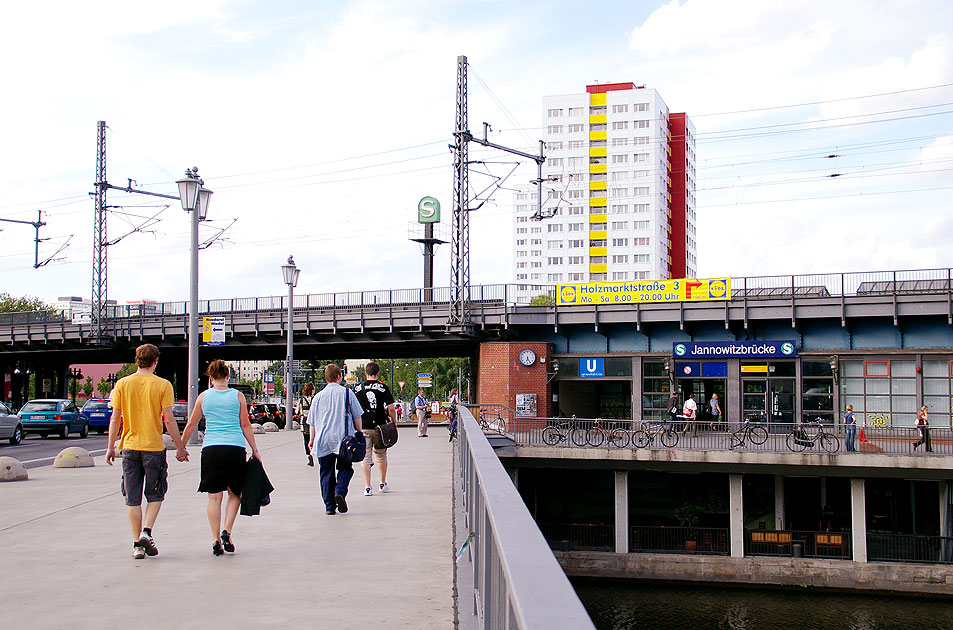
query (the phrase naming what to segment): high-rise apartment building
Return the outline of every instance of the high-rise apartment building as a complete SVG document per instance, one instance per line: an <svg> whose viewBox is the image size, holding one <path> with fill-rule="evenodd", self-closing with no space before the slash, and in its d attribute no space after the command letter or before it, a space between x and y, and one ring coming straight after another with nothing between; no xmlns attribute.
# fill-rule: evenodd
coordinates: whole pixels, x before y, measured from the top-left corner
<svg viewBox="0 0 953 630"><path fill-rule="evenodd" d="M514 220L514 279L520 285L563 284L596 281L620 281L693 277L697 274L695 195L695 129L685 114L671 112L655 90L628 83L589 85L584 93L544 97L542 114L547 158L543 171L542 221L537 220L537 187L520 188L516 194Z"/></svg>

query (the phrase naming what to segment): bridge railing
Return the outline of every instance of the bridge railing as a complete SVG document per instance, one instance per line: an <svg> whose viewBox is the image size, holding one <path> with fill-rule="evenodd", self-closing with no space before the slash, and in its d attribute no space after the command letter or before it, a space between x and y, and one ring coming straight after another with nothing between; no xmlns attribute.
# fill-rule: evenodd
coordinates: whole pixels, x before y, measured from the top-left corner
<svg viewBox="0 0 953 630"><path fill-rule="evenodd" d="M732 299L787 299L803 297L875 296L938 293L953 293L953 271L949 268L821 274L731 277ZM294 309L324 309L390 307L406 307L450 303L453 290L447 286L429 289L418 288L319 293L294 296ZM511 307L529 305L534 297L546 296L554 300L556 287L552 285L520 284L471 285L467 298L473 302L501 303ZM287 296L263 296L199 301L199 313L206 314L287 310ZM182 315L187 313L187 301L147 302L107 306L107 317L118 318ZM9 325L40 323L63 323L67 321L60 313L0 313L0 324Z"/></svg>
<svg viewBox="0 0 953 630"><path fill-rule="evenodd" d="M544 445L562 447L593 447L613 449L627 448L762 451L766 452L847 453L847 432L842 424L837 425L809 423L749 422L747 431L741 422L684 421L652 420L516 417L507 421L505 432L518 445ZM867 454L920 455L953 455L953 428L932 426L928 430L930 452L919 428L907 426L857 425L852 438L853 451Z"/></svg>
<svg viewBox="0 0 953 630"><path fill-rule="evenodd" d="M457 522L455 547L461 547L463 539L470 540L468 550L463 551L472 564L460 559L457 571L472 569L472 609L468 601L470 593L460 588L464 580L458 579L460 616L472 610L480 628L490 630L571 628L580 630L595 629L592 622L525 505L518 491L469 410L460 407L461 428L455 451L455 472L459 477L455 498L462 503L465 523Z"/></svg>

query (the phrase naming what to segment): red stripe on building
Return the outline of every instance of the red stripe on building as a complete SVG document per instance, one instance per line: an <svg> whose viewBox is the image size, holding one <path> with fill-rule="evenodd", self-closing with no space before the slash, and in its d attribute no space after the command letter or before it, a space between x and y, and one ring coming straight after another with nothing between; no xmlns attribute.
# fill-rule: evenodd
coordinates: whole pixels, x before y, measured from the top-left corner
<svg viewBox="0 0 953 630"><path fill-rule="evenodd" d="M603 84L595 85L590 85L586 86L586 91L591 94L599 94L611 91L616 91L637 89L634 83L628 82L624 83Z"/></svg>
<svg viewBox="0 0 953 630"><path fill-rule="evenodd" d="M671 182L670 191L671 197L670 204L671 216L669 220L671 228L669 249L671 258L670 273L670 278L685 278L687 266L686 255L687 242L686 227L686 154L685 148L686 136L686 113L670 113L669 117L670 147Z"/></svg>

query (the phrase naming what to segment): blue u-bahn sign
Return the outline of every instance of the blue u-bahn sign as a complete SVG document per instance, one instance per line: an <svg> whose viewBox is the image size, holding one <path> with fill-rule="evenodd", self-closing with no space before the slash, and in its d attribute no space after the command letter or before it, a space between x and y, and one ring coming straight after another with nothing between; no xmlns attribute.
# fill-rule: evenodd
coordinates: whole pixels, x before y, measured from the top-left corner
<svg viewBox="0 0 953 630"><path fill-rule="evenodd" d="M604 377L604 358L598 357L579 358L579 376L585 378L600 378Z"/></svg>
<svg viewBox="0 0 953 630"><path fill-rule="evenodd" d="M673 357L678 359L735 358L793 358L796 354L796 343L792 340L770 340L766 341L735 341L713 342L673 342Z"/></svg>

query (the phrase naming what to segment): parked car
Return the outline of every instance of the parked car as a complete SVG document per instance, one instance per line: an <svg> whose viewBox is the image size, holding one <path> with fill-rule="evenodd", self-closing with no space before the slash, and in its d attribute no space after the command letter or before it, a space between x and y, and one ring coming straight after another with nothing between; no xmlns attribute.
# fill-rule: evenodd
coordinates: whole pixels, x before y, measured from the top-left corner
<svg viewBox="0 0 953 630"><path fill-rule="evenodd" d="M173 403L172 412L180 431L184 428L188 420L188 401L180 400Z"/></svg>
<svg viewBox="0 0 953 630"><path fill-rule="evenodd" d="M78 432L81 438L87 437L89 429L89 423L86 417L82 415L74 403L68 399L36 399L28 402L21 408L18 414L25 435L31 433L47 436L54 433L65 439L73 432Z"/></svg>
<svg viewBox="0 0 953 630"><path fill-rule="evenodd" d="M109 399L89 399L83 406L81 410L82 415L86 417L90 428L96 431L100 434L104 434L108 429L112 410L109 406Z"/></svg>
<svg viewBox="0 0 953 630"><path fill-rule="evenodd" d="M4 403L0 402L0 439L8 439L11 445L19 444L22 439L23 433L21 422L18 416L12 412L10 408Z"/></svg>
<svg viewBox="0 0 953 630"><path fill-rule="evenodd" d="M284 428L285 422L283 407L279 409L278 405L270 403L258 403L249 405L248 413L250 422L255 423L263 424L270 421L276 423L279 428Z"/></svg>

